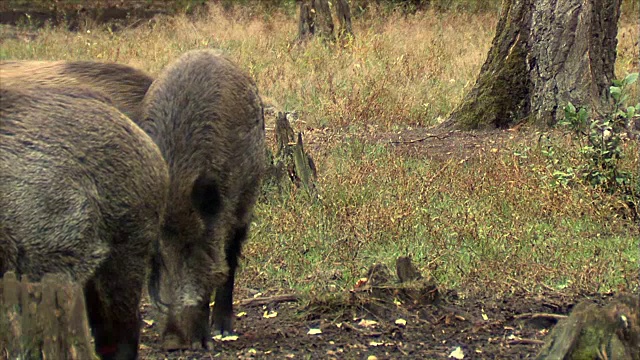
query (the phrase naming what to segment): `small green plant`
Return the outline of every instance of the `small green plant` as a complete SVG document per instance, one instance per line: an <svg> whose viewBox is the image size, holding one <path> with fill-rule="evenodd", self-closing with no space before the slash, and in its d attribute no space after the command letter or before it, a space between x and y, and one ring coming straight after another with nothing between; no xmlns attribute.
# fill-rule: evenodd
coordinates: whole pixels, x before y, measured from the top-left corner
<svg viewBox="0 0 640 360"><path fill-rule="evenodd" d="M558 181L565 184L575 179L582 179L594 187L599 187L609 192L622 192L626 202L633 208L637 210L640 198L640 183L638 179L638 175L631 171L623 170L620 165L621 159L625 156L623 142L627 130L639 115L640 103L634 106L628 104L628 87L637 81L638 73L630 73L622 80L615 80L610 88L610 93L613 103L611 110L597 117L590 117L588 111L583 107L578 109L570 101L564 109L565 117L559 124L567 127L572 133L573 137L580 145L579 152L585 161L576 168L570 168L555 172L554 175Z"/></svg>

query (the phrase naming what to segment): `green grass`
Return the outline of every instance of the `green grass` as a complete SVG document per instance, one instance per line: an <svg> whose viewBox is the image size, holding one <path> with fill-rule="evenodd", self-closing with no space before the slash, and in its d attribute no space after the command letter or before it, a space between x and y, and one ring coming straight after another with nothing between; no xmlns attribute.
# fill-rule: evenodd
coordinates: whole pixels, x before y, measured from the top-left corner
<svg viewBox="0 0 640 360"><path fill-rule="evenodd" d="M497 154L490 153L468 162L453 161L445 164L413 159L402 159L380 145L364 145L354 140L338 146L321 167L320 189L321 201L314 203L299 195L284 194L259 205L253 235L248 247L245 271L250 273L249 278L260 277L258 282L313 292L324 290L330 285L343 289L350 289L372 263L381 262L392 266L398 256L410 254L423 270L445 287L480 288L490 283L497 290L506 290L513 287L540 288L540 284L559 289L566 286L592 291L608 291L633 282L638 273L638 230L631 221L622 218L606 207L617 202L614 198L600 199L606 195L587 188L566 189L546 186L544 175L527 169L529 164L546 161L541 154L529 154L536 158L514 166L512 148Z"/></svg>
<svg viewBox="0 0 640 360"><path fill-rule="evenodd" d="M193 20L183 17L166 18L114 33L104 26L90 25L76 33L50 28L40 29L35 40L7 39L0 44L0 59L85 60L116 61L136 66L155 74L186 50L210 47L220 48L255 78L266 101L286 110L297 110L302 116L294 125L308 135L326 131L326 144L311 150L319 170L318 187L320 199L312 202L302 190L272 191L258 205L239 280L242 286L260 289L292 289L313 296L332 290L349 290L374 262L393 265L398 256L411 254L421 270L433 276L441 286L469 290L510 291L516 287L533 291L545 288L605 291L625 288L638 291L640 233L617 196L580 184L567 187L553 183L552 169L578 161L576 145L557 133L550 135L556 154L545 156L546 142L539 143L537 135L515 139L495 153L490 151L466 160L459 155L446 160L401 156L390 147L371 141L372 135L431 125L441 122L473 84L488 51L497 19L495 13L430 12L405 15L371 9L354 23L355 40L342 46L327 46L315 40L303 45L295 43L297 20L292 12L257 13L239 6L228 13L214 6L207 18ZM618 77L638 68L637 22L621 20L616 71ZM638 169L638 144L626 143L624 169ZM631 94L638 97L637 86Z"/></svg>

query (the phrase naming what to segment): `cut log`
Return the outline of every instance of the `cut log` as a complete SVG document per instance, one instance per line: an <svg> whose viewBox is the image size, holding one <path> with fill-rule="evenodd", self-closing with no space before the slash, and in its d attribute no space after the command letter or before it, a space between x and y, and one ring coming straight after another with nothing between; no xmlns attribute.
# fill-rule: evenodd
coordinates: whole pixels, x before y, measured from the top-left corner
<svg viewBox="0 0 640 360"><path fill-rule="evenodd" d="M11 359L98 359L93 347L87 319L83 292L82 288L62 275L46 275L40 283L29 282L24 278L21 282L13 272L7 272L0 282L0 338L0 357Z"/></svg>

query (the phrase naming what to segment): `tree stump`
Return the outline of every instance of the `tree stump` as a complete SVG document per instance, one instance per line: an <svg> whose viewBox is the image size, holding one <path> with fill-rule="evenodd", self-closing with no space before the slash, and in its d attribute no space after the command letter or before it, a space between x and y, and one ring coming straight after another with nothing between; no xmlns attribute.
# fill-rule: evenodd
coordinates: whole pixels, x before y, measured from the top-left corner
<svg viewBox="0 0 640 360"><path fill-rule="evenodd" d="M600 307L596 304L586 301L575 306L569 317L560 321L548 336L545 344L535 359L540 360L563 359L588 359L635 360L640 359L640 305L637 295L623 295L618 297L605 307Z"/></svg>
<svg viewBox="0 0 640 360"><path fill-rule="evenodd" d="M275 182L280 189L289 187L292 183L297 187L301 187L305 189L309 195L316 199L317 195L315 183L317 176L317 172L312 157L305 152L301 132L296 135L290 124L286 113L278 112L276 118L275 134L277 150L275 157L270 155L271 161L270 168L268 179Z"/></svg>
<svg viewBox="0 0 640 360"><path fill-rule="evenodd" d="M93 347L87 319L82 287L62 275L46 275L40 283L29 282L25 279L19 280L13 272L7 272L0 283L0 342L0 358L13 359L98 359Z"/></svg>

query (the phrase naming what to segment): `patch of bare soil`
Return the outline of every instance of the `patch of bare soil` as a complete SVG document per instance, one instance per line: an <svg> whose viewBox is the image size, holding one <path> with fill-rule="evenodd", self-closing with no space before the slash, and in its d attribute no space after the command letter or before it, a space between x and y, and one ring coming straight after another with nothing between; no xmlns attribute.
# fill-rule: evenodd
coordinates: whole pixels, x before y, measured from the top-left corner
<svg viewBox="0 0 640 360"><path fill-rule="evenodd" d="M205 351L164 352L160 347L160 323L150 321L158 318L152 306L144 306L144 316L147 323L143 329L141 359L247 359L252 358L295 359L320 358L379 359L417 358L427 359L448 358L458 347L466 359L518 359L534 357L541 347L545 337L558 319L553 314L568 314L575 304L587 298L599 303L607 303L609 295L570 296L555 292L536 295L518 292L494 297L485 295L462 298L452 291L442 295L440 303L423 305L401 304L381 311L366 304L338 304L308 307L295 302L284 302L258 306L237 306L236 313L244 315L236 318L235 329L239 336L235 341L216 341L213 349ZM321 333L314 335L312 329L320 329Z"/></svg>

